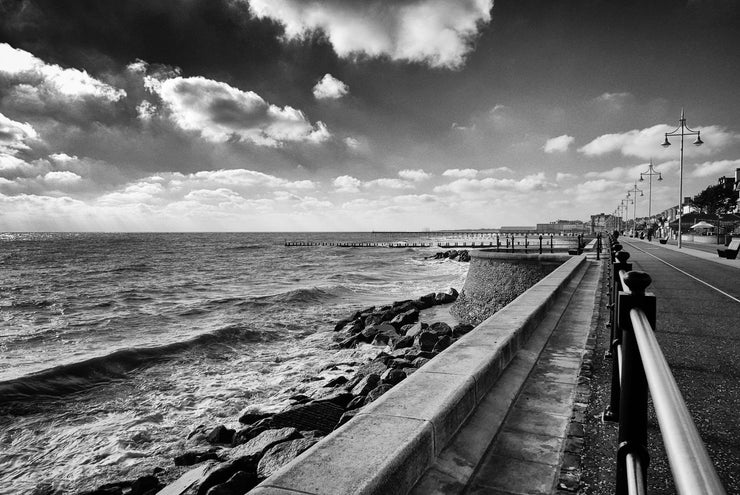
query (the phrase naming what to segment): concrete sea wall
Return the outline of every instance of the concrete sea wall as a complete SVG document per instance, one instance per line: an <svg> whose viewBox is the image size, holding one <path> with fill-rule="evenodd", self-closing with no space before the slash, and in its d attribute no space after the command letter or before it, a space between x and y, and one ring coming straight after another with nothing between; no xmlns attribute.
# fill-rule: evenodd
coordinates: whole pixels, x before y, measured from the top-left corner
<svg viewBox="0 0 740 495"><path fill-rule="evenodd" d="M479 325L408 378L365 408L353 419L302 454L249 493L255 495L319 494L333 495L362 494L406 495L472 412L553 305L557 294L586 264L586 256L572 256L563 263L564 257L542 259L543 263L555 263L547 276ZM475 291L484 286L484 277L480 274L479 281L471 286L470 298L477 305L478 294L484 301L486 292ZM481 268L491 268L492 261L481 261ZM519 267L522 272L529 272L528 266Z"/></svg>
<svg viewBox="0 0 740 495"><path fill-rule="evenodd" d="M458 299L451 309L451 313L462 321L477 325L504 307L569 259L569 255L557 254L534 254L506 253L487 250L471 251L470 268L463 288Z"/></svg>

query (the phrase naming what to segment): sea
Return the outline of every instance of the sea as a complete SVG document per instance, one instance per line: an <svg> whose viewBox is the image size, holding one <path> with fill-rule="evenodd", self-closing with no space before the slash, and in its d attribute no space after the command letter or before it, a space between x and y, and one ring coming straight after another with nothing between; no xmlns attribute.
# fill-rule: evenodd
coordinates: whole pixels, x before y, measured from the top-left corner
<svg viewBox="0 0 740 495"><path fill-rule="evenodd" d="M331 339L335 322L359 309L463 286L468 263L428 258L439 250L435 243L452 240L426 234L331 233L0 233L0 494L64 494L90 490L102 484L150 474L153 468L172 466L172 458L192 446L189 434L221 424L234 427L241 412L248 410L277 411L330 363L351 362L361 350L338 350ZM379 247L338 247L334 243L382 243ZM388 247L384 244L431 243L432 247ZM303 247L285 246L286 241L321 244Z"/></svg>

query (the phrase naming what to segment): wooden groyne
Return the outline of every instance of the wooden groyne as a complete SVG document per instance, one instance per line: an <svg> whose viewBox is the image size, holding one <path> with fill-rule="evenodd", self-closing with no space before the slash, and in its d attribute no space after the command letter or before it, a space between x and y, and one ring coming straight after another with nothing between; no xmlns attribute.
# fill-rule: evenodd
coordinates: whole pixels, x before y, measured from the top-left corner
<svg viewBox="0 0 740 495"><path fill-rule="evenodd" d="M397 242L393 243L373 242L323 242L301 241L286 241L284 243L284 247L318 247L323 246L332 247L355 248L425 248L432 247L431 243L414 242L414 243Z"/></svg>

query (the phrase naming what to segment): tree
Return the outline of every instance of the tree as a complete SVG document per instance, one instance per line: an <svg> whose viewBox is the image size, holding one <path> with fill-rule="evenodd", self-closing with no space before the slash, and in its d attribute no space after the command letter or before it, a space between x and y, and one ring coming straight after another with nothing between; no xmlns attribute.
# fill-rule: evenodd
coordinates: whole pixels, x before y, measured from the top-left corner
<svg viewBox="0 0 740 495"><path fill-rule="evenodd" d="M695 196L691 201L691 205L701 210L701 212L714 215L728 213L732 212L736 204L737 198L737 193L733 189L724 184L719 184L708 187Z"/></svg>

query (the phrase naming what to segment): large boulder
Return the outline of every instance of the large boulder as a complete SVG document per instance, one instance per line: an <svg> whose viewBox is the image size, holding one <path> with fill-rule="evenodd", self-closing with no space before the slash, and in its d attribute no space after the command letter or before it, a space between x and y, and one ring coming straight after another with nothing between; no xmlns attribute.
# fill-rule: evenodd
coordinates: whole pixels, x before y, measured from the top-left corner
<svg viewBox="0 0 740 495"><path fill-rule="evenodd" d="M440 337L434 347L432 352L437 353L441 352L450 346L452 342L452 338L448 335L443 335L445 336Z"/></svg>
<svg viewBox="0 0 740 495"><path fill-rule="evenodd" d="M219 425L214 428L206 435L206 439L209 443L214 444L231 444L234 438L236 431L233 429L226 428L224 425Z"/></svg>
<svg viewBox="0 0 740 495"><path fill-rule="evenodd" d="M434 333L427 331L422 331L416 338L415 342L415 346L419 347L421 351L432 351L439 337Z"/></svg>
<svg viewBox="0 0 740 495"><path fill-rule="evenodd" d="M257 475L261 478L266 478L270 476L283 466L308 449L319 441L314 438L301 438L280 443L275 445L265 452L263 456L260 460L257 469Z"/></svg>
<svg viewBox="0 0 740 495"><path fill-rule="evenodd" d="M392 348L394 351L400 349L408 348L414 345L414 336L404 335L397 340L393 343Z"/></svg>
<svg viewBox="0 0 740 495"><path fill-rule="evenodd" d="M425 324L421 322L417 322L411 327L406 330L405 334L406 336L415 337L425 329Z"/></svg>
<svg viewBox="0 0 740 495"><path fill-rule="evenodd" d="M256 412L244 412L239 418L240 423L249 425L270 416L272 413Z"/></svg>
<svg viewBox="0 0 740 495"><path fill-rule="evenodd" d="M441 322L436 322L429 325L426 332L434 333L437 337L441 337L447 335L451 336L453 332L451 327L447 323Z"/></svg>
<svg viewBox="0 0 740 495"><path fill-rule="evenodd" d="M264 431L255 437L243 444L236 446L229 451L226 456L229 461L236 462L252 462L261 457L265 451L274 445L282 442L301 437L296 428L290 427L283 427Z"/></svg>
<svg viewBox="0 0 740 495"><path fill-rule="evenodd" d="M270 422L273 428L286 428L290 427L300 430L319 430L327 433L332 431L344 411L344 407L333 402L322 400L312 402L292 407L284 411L277 413L271 417Z"/></svg>
<svg viewBox="0 0 740 495"><path fill-rule="evenodd" d="M386 370L380 378L382 384L387 384L392 386L399 383L406 378L406 374L400 369L394 368L390 368Z"/></svg>
<svg viewBox="0 0 740 495"><path fill-rule="evenodd" d="M255 473L240 470L235 472L226 482L211 487L206 493L206 495L242 495L247 491L257 485L258 481Z"/></svg>
<svg viewBox="0 0 740 495"><path fill-rule="evenodd" d="M399 313L394 318L390 320L390 324L397 330L398 330L405 325L410 324L418 320L419 316L419 311L416 307L412 307L412 308L406 311Z"/></svg>
<svg viewBox="0 0 740 495"><path fill-rule="evenodd" d="M386 392L392 388L392 385L388 384L380 384L369 392L365 400L366 405L376 400Z"/></svg>
<svg viewBox="0 0 740 495"><path fill-rule="evenodd" d="M190 466L208 460L215 460L219 459L218 454L213 450L209 450L207 451L188 451L174 457L174 462L176 466Z"/></svg>
<svg viewBox="0 0 740 495"><path fill-rule="evenodd" d="M365 396L379 384L380 380L380 376L376 374L372 373L367 375L352 389L351 393L356 396Z"/></svg>
<svg viewBox="0 0 740 495"><path fill-rule="evenodd" d="M459 323L453 328L452 335L453 337L458 338L468 333L473 330L474 326L470 324L464 323Z"/></svg>

